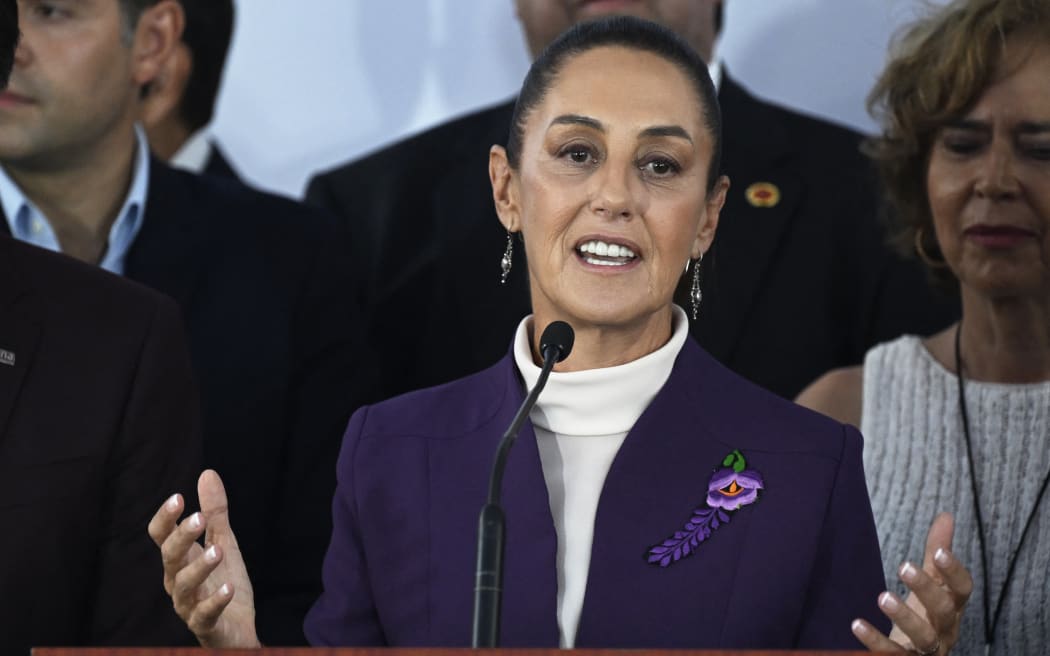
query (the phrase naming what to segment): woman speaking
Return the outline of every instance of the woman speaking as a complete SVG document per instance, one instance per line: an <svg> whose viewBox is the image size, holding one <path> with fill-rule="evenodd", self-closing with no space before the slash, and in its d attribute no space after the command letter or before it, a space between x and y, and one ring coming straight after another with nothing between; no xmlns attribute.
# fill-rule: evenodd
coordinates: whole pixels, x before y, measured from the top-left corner
<svg viewBox="0 0 1050 656"><path fill-rule="evenodd" d="M489 166L496 208L508 235L504 253L492 253L505 269L528 265L534 314L522 319L508 355L490 369L446 385L409 394L356 412L350 423L339 459L333 535L323 571L325 590L306 619L306 634L315 645L466 645L470 643L477 521L497 441L539 375L539 334L556 319L575 328L575 347L554 373L508 459L503 487L507 525L503 619L503 645L665 648L856 648L852 620L881 617L876 601L885 584L861 462L861 438L855 430L783 401L727 371L687 337L689 317L671 301L684 270L690 281L693 319L702 311L697 263L711 244L729 182L719 172L720 114L706 66L693 50L662 28L637 19L615 18L577 26L558 39L533 65L520 92L506 148L493 146ZM205 645L257 645L249 582L230 530L218 477L209 471L201 478L201 513L177 522L183 503L177 495L159 510L149 530L164 553L165 584L180 615ZM922 572L913 587L929 609L946 594ZM916 636L929 626L921 616L902 606L889 615ZM470 348L467 326L463 342L448 349ZM203 549L194 541L207 530Z"/></svg>

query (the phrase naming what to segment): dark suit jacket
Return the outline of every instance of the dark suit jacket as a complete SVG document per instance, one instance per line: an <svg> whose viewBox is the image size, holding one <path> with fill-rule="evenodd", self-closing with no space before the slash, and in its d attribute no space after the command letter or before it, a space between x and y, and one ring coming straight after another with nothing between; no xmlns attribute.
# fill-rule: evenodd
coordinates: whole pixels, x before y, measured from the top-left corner
<svg viewBox="0 0 1050 656"><path fill-rule="evenodd" d="M0 552L0 652L27 654L31 645L142 645L186 642L192 639L175 615L163 588L160 555L145 531L150 518L172 491L191 489L200 468L199 404L177 306L162 295L97 269L0 235L0 348L9 355L0 354L0 520L5 527Z"/></svg>
<svg viewBox="0 0 1050 656"><path fill-rule="evenodd" d="M204 174L226 178L237 181L241 181L241 179L218 144L213 141L209 143L210 148L209 155L203 171Z"/></svg>
<svg viewBox="0 0 1050 656"><path fill-rule="evenodd" d="M733 181L712 252L704 261L704 300L691 334L718 359L751 380L789 398L830 368L859 363L869 346L906 332L930 333L948 324L955 315L954 305L929 292L918 266L898 260L885 248L869 166L858 150L859 134L759 101L724 75L719 96L724 118L724 170ZM341 216L352 228L361 248L356 258L368 265L375 338L385 363L383 392L388 395L453 379L492 364L504 353L504 339L530 307L521 243L516 250L514 270L506 286L498 282L506 236L495 214L487 173L489 145L506 142L513 104L507 103L453 121L315 178L308 188L308 200ZM759 181L777 185L782 198L775 207L754 207L746 200L745 189ZM470 348L449 346L468 331Z"/></svg>
<svg viewBox="0 0 1050 656"><path fill-rule="evenodd" d="M194 369L201 388L204 425L204 464L222 474L229 497L231 521L254 582L260 635L267 644L303 643L302 618L320 590L320 568L331 531L330 501L335 485L334 467L342 433L369 380L359 338L361 319L344 239L329 217L286 199L252 190L236 182L177 171L153 159L143 226L127 256L125 276L166 293L177 301L185 317Z"/></svg>
<svg viewBox="0 0 1050 656"><path fill-rule="evenodd" d="M859 648L849 629L852 619L861 616L887 628L874 602L884 586L878 544L861 465L861 437L853 430L774 396L725 369L688 339L668 380L628 434L607 475L596 514L592 556L576 643L580 647L635 648ZM307 617L307 634L313 644L466 646L470 643L477 518L487 496L489 471L497 442L524 398L523 385L511 355L492 368L447 385L410 394L358 411L351 420L339 459L333 540L325 561L325 592ZM557 539L533 428L527 422L510 454L502 488L507 527L501 645L557 647ZM647 550L680 530L706 498L710 475L735 448L764 479L765 488L756 503L739 509L691 554L663 569L647 562Z"/></svg>

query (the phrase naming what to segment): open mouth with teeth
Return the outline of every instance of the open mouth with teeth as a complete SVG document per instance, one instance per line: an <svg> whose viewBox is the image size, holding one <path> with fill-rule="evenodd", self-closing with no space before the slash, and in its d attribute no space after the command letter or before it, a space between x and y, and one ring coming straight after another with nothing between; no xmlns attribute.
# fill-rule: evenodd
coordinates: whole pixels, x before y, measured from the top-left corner
<svg viewBox="0 0 1050 656"><path fill-rule="evenodd" d="M576 249L578 255L586 264L615 267L627 265L637 260L638 256L629 248L623 245L596 240L589 240L578 245Z"/></svg>

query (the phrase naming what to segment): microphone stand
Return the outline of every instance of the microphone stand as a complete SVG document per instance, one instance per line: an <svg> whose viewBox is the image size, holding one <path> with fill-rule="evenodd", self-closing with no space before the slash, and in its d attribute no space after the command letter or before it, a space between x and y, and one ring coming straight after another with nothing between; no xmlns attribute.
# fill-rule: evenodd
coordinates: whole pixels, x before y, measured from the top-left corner
<svg viewBox="0 0 1050 656"><path fill-rule="evenodd" d="M543 363L539 379L524 401L499 443L491 473L488 500L480 512L477 551L472 648L498 647L500 626L505 528L505 516L500 503L502 480L509 452L521 427L537 400L546 383L553 366L564 359L572 348L573 337L571 328L562 322L553 322L544 332L541 342ZM548 334L554 335L551 328L568 332L567 339L549 339Z"/></svg>

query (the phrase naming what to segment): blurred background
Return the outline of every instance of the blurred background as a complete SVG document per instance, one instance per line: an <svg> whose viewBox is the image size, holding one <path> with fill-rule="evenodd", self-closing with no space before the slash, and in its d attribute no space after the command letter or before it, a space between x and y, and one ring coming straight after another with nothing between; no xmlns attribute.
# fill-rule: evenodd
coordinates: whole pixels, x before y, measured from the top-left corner
<svg viewBox="0 0 1050 656"><path fill-rule="evenodd" d="M446 119L512 97L530 62L510 0L238 0L235 32L213 131L241 173L255 185L299 198L309 176ZM718 50L726 67L755 94L868 132L873 126L863 101L884 61L892 34L931 0L727 0L725 30Z"/></svg>

